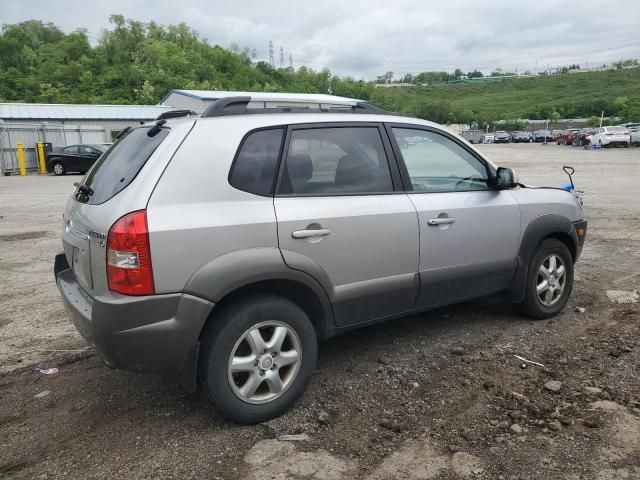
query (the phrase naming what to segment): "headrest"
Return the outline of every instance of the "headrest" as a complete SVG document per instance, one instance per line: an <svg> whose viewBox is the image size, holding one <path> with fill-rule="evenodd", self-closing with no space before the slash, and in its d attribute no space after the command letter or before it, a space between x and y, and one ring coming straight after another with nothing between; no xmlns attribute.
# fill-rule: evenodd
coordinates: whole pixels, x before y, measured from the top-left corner
<svg viewBox="0 0 640 480"><path fill-rule="evenodd" d="M368 165L359 157L351 155L343 156L338 163L335 176L335 185L360 185L369 183L377 178L374 166Z"/></svg>
<svg viewBox="0 0 640 480"><path fill-rule="evenodd" d="M287 170L292 183L297 184L306 182L310 180L313 174L313 164L311 158L308 154L295 154L287 157L286 164L287 162Z"/></svg>

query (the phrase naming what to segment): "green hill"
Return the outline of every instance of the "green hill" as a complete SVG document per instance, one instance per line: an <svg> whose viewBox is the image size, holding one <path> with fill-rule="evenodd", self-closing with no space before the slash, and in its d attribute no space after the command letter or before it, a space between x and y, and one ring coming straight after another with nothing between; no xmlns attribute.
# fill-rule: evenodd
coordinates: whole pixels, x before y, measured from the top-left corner
<svg viewBox="0 0 640 480"><path fill-rule="evenodd" d="M594 115L599 116L604 109L605 116L619 116L633 120L640 120L640 68L631 69L507 79L490 82L446 84L425 87L376 89L371 96L371 101L385 108L421 115L429 111L434 120L467 123L471 121L488 121L499 119L529 118L534 119L588 117Z"/></svg>
<svg viewBox="0 0 640 480"><path fill-rule="evenodd" d="M112 15L111 28L103 31L96 45L91 45L85 31L80 29L67 34L52 24L34 20L3 26L0 36L0 101L63 103L156 104L171 88L329 93L363 99L388 110L403 112L441 123L485 123L500 119L530 118L534 119L586 117L602 113L635 121L640 120L640 68L611 71L509 79L480 83L447 84L410 88L377 88L370 81L333 76L327 68L317 72L307 68L276 68L265 61L257 61L248 49L231 51L209 43L184 24L166 26L129 20L119 15ZM450 77L446 72L431 72Z"/></svg>

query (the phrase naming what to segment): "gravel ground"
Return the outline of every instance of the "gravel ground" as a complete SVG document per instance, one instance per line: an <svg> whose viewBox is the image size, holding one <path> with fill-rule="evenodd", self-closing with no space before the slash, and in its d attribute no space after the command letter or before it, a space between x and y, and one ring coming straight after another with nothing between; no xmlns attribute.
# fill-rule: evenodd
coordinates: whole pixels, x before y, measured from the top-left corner
<svg viewBox="0 0 640 480"><path fill-rule="evenodd" d="M566 181L561 165L574 165L576 184L585 190L590 224L586 246L576 272L575 290L564 313L548 321L529 321L495 296L348 333L321 344L318 369L306 394L296 407L281 418L253 427L227 424L199 400L165 379L109 369L69 325L52 276L52 260L60 245L61 211L77 177L0 177L0 477L87 479L101 478L386 479L640 479L640 304L615 302L615 290L640 290L640 188L640 149L581 150L553 145L485 145L480 147L497 163L517 169L524 184L557 186ZM58 367L59 373L45 376L35 368ZM546 365L526 366L514 354ZM292 441L278 440L284 434L303 434Z"/></svg>

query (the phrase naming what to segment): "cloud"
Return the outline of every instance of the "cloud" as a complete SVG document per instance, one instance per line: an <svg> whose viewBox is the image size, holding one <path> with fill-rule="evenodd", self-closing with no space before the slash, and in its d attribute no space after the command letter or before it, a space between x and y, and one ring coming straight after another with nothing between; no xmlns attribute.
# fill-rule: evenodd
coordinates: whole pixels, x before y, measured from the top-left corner
<svg viewBox="0 0 640 480"><path fill-rule="evenodd" d="M478 69L488 72L495 68L523 71L577 63L595 65L630 57L640 57L638 30L640 11L626 0L607 0L606 5L592 0L584 0L575 6L551 0L538 0L521 4L501 0L432 2L401 0L370 0L364 1L324 0L314 3L291 0L256 0L230 1L184 0L178 3L172 0L116 0L88 3L82 0L30 0L3 0L3 23L13 23L33 18L55 23L66 31L87 27L92 42L97 42L102 29L107 28L109 14L120 13L128 18L165 24L185 22L211 43L227 47L233 43L256 50L259 58L268 59L268 41L273 41L275 58L278 63L279 48L284 47L286 65L290 53L296 67L303 65L316 69L328 67L335 73L370 79L387 71L393 71L397 76L431 70Z"/></svg>

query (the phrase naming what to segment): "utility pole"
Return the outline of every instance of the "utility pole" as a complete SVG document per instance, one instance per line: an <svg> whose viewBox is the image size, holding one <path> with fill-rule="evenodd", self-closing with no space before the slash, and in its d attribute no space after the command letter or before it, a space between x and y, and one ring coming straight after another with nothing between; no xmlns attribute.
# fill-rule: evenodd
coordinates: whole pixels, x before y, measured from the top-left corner
<svg viewBox="0 0 640 480"><path fill-rule="evenodd" d="M284 68L284 50L282 46L280 46L279 51L279 66L280 68Z"/></svg>
<svg viewBox="0 0 640 480"><path fill-rule="evenodd" d="M293 61L292 54L289 54L288 58L289 68L293 68Z"/></svg>
<svg viewBox="0 0 640 480"><path fill-rule="evenodd" d="M273 44L273 43L270 39L269 44L269 51L268 49L269 55L269 64L273 67L275 67L274 55Z"/></svg>

